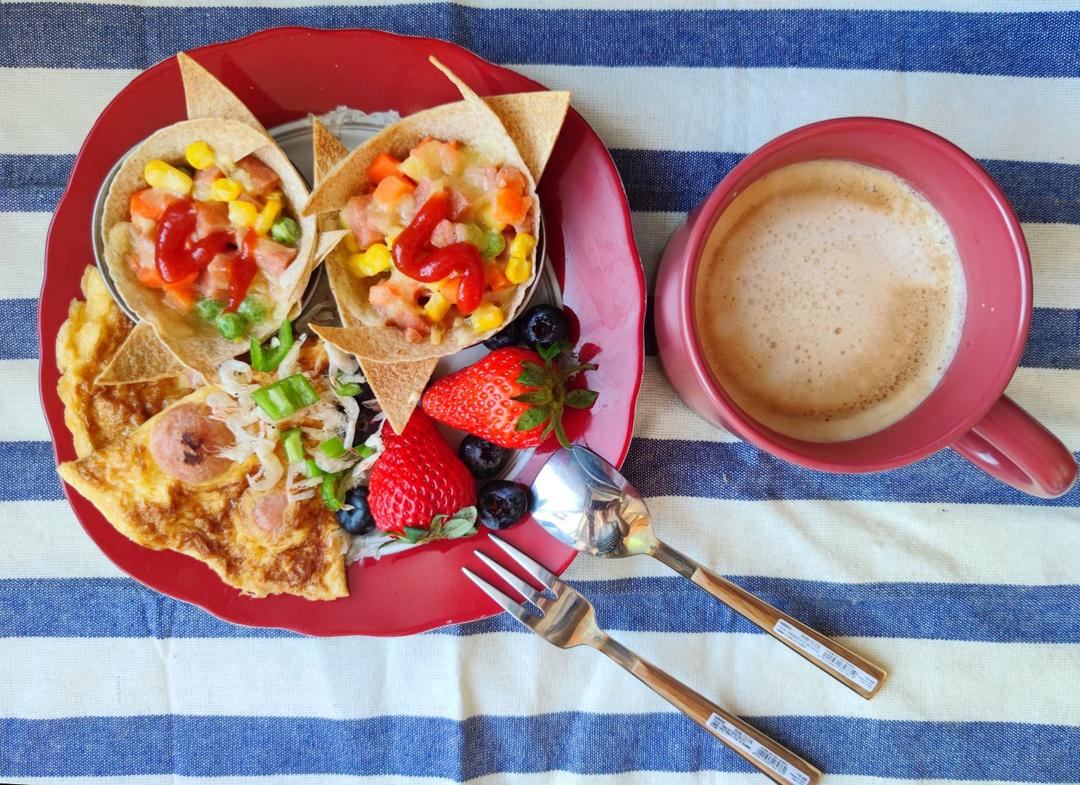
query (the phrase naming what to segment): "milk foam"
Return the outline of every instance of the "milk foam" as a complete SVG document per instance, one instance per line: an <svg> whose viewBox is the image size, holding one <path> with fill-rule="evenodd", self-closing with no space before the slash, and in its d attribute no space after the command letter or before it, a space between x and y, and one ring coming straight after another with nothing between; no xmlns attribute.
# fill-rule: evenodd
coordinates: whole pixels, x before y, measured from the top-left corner
<svg viewBox="0 0 1080 785"><path fill-rule="evenodd" d="M893 174L846 160L816 160L783 167L752 183L722 214L707 242L695 286L697 333L713 376L746 412L775 431L806 440L824 442L849 440L882 430L908 414L934 389L954 355L961 335L966 297L963 272L953 236L944 219L928 201Z"/></svg>

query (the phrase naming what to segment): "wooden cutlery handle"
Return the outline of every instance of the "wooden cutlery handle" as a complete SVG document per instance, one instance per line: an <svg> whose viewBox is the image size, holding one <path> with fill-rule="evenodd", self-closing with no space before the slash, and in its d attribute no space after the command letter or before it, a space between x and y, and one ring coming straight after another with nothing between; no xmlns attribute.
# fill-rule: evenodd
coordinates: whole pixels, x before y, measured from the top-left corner
<svg viewBox="0 0 1080 785"><path fill-rule="evenodd" d="M662 670L643 659L604 633L599 633L600 639L592 644L608 656L772 780L780 785L815 785L821 776L820 770L793 752L705 698Z"/></svg>
<svg viewBox="0 0 1080 785"><path fill-rule="evenodd" d="M887 671L783 612L734 583L714 573L663 543L659 543L656 557L772 636L864 698L869 700L879 691L887 676Z"/></svg>

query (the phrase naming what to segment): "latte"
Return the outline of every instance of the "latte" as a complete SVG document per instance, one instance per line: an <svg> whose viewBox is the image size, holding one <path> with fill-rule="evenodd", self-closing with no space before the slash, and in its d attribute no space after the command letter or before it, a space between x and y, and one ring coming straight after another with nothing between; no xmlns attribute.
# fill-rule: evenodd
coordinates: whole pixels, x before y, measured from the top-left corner
<svg viewBox="0 0 1080 785"><path fill-rule="evenodd" d="M773 430L805 441L828 442L851 440L882 430L908 415L937 386L956 350L962 329L966 298L963 272L955 242L946 221L927 200L894 174L854 162L839 160L816 160L790 165L767 174L740 193L721 215L705 247L694 288L697 337L714 378L746 413Z"/></svg>

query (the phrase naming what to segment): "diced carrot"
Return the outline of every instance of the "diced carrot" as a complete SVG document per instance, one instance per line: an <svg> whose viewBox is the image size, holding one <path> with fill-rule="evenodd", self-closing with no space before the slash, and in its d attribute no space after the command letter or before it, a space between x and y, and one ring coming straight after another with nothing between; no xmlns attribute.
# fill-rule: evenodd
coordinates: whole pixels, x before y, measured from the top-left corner
<svg viewBox="0 0 1080 785"><path fill-rule="evenodd" d="M168 291L188 289L192 288L199 275L199 271L193 271L183 278L175 281L162 283L162 288Z"/></svg>
<svg viewBox="0 0 1080 785"><path fill-rule="evenodd" d="M515 286L505 275L505 264L494 260L485 263L485 283L492 291L496 291Z"/></svg>
<svg viewBox="0 0 1080 785"><path fill-rule="evenodd" d="M434 284L433 288L437 289L451 304L456 305L458 294L458 276L455 274Z"/></svg>
<svg viewBox="0 0 1080 785"><path fill-rule="evenodd" d="M167 286L165 297L166 302L172 306L185 313L191 309L197 301L199 297L198 293L195 288L188 284L184 286Z"/></svg>
<svg viewBox="0 0 1080 785"><path fill-rule="evenodd" d="M525 201L521 188L514 186L497 189L493 213L496 220L507 224L519 224L524 220L528 207Z"/></svg>
<svg viewBox="0 0 1080 785"><path fill-rule="evenodd" d="M164 283L156 267L157 266L135 266L135 273L138 281L144 285L153 288L162 288Z"/></svg>
<svg viewBox="0 0 1080 785"><path fill-rule="evenodd" d="M367 175L373 182L378 183L390 176L395 175L400 175L398 168L401 161L391 154L384 152L380 152L375 158L369 166L367 170Z"/></svg>
<svg viewBox="0 0 1080 785"><path fill-rule="evenodd" d="M130 211L132 216L144 218L154 221L159 221L168 207L177 198L166 192L152 188L147 188L133 193L130 200Z"/></svg>
<svg viewBox="0 0 1080 785"><path fill-rule="evenodd" d="M390 206L403 196L412 192L416 188L413 184L401 176L395 175L389 175L380 181L373 194L373 200L384 206Z"/></svg>

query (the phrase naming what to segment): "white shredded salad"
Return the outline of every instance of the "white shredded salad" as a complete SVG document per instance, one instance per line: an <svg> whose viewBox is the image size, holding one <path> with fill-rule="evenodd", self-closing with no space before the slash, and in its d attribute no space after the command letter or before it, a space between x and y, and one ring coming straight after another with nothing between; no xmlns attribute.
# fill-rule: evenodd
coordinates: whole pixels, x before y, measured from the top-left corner
<svg viewBox="0 0 1080 785"><path fill-rule="evenodd" d="M277 452L281 432L299 426L306 444L318 444L335 437L340 437L347 452L338 458L329 458L320 449L308 452L320 469L328 473L348 472L340 488L342 492L365 483L372 467L383 450L381 430L385 417L374 399L359 403L354 397L338 394L341 385L366 383L357 360L329 344L324 344L329 359L326 384L319 401L275 423L253 400L252 393L259 388L249 364L235 359L226 360L219 368L218 390L206 398L213 418L225 423L236 442L219 454L236 462L243 462L256 455L259 467L246 478L251 488L262 491L273 489L283 480L288 502L311 499L321 492L322 477L308 477L302 462L285 465ZM389 539L378 530L352 538L347 554L348 563L366 557L378 557L379 547ZM380 425L363 443L373 453L361 459L353 449L362 405L376 412L371 419ZM299 354L308 335L300 334L276 371L279 380L300 372ZM315 385L321 391L325 385Z"/></svg>

